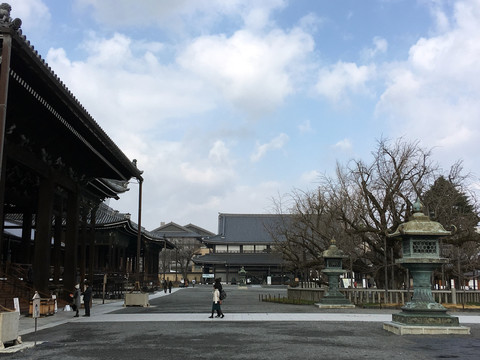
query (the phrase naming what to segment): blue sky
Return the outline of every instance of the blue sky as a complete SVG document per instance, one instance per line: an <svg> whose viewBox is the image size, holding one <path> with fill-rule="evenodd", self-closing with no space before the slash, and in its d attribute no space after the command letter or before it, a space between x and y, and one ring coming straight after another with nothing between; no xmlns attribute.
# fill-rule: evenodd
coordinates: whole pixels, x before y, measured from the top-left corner
<svg viewBox="0 0 480 360"><path fill-rule="evenodd" d="M463 159L465 170L475 174L471 189L479 189L480 73L480 0L443 1L439 0L292 1L276 0L141 0L11 0L12 16L21 18L23 32L56 73L129 158L136 159L144 174L142 225L151 231L163 222L192 223L216 233L218 212L261 213L272 211L272 199L296 189L314 189L319 174L331 174L337 161L344 163L353 158L369 161L377 140L382 138L418 140L423 147L433 148L434 157L446 171L455 160ZM137 219L138 185L132 183L130 191L109 205Z"/></svg>

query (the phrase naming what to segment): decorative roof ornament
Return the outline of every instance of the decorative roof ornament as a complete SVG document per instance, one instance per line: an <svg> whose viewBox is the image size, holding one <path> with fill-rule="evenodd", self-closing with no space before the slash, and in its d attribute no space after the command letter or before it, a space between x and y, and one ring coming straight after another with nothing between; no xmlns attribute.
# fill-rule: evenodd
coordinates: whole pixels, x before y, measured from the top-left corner
<svg viewBox="0 0 480 360"><path fill-rule="evenodd" d="M11 7L8 3L1 3L0 6L0 27L9 27L16 31L20 29L22 22L20 18L11 19L10 14L12 8Z"/></svg>
<svg viewBox="0 0 480 360"><path fill-rule="evenodd" d="M399 237L418 236L448 236L452 235L456 232L456 228L452 224L452 231L447 231L440 222L433 221L426 215L423 212L423 205L418 198L413 205L413 213L407 222L400 224L394 233L387 235L391 238Z"/></svg>
<svg viewBox="0 0 480 360"><path fill-rule="evenodd" d="M345 258L348 256L345 256L344 252L337 247L336 245L336 241L333 237L330 242L330 244L329 248L324 251L323 252L322 256L325 258Z"/></svg>
<svg viewBox="0 0 480 360"><path fill-rule="evenodd" d="M414 204L413 205L413 212L416 213L422 212L423 214L423 205L420 201L418 197L417 198Z"/></svg>

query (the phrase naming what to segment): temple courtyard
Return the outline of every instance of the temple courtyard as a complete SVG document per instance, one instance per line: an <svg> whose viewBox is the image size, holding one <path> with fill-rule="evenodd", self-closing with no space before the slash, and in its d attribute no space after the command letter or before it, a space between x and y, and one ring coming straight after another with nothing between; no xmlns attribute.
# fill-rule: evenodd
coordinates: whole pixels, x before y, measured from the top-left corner
<svg viewBox="0 0 480 360"><path fill-rule="evenodd" d="M104 301L95 299L91 317L73 318L73 312L60 309L55 315L37 319L37 332L34 319L22 316L20 320L19 332L22 337L22 344L8 347L0 352L0 359L76 359L187 359L392 359L478 359L480 355L480 312L451 312L460 319L460 324L471 328L471 335L410 335L398 336L383 330L383 323L392 320L392 314L401 310L365 309L320 309L313 305L290 305L259 301L260 295L286 296L286 289L282 287L250 287L241 290L235 286L225 286L228 295L222 306L225 318L209 318L212 300L211 287L206 285L198 285L193 288L175 289L169 294L158 292L150 296L150 307L123 307L123 301Z"/></svg>

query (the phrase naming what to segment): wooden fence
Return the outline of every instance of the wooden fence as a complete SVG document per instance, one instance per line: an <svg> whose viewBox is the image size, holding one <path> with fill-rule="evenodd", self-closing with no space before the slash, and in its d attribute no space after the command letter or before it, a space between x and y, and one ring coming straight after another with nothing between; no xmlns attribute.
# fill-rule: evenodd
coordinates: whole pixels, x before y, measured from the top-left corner
<svg viewBox="0 0 480 360"><path fill-rule="evenodd" d="M372 304L393 303L402 305L411 300L413 294L413 290L388 290L388 293L383 289L339 289L351 303L356 305L369 303ZM472 290L458 290L452 289L450 290L431 290L435 301L439 303L455 304L480 303L480 291ZM311 288L289 287L287 291L287 295L289 299L312 301L317 302L323 297L325 289L321 288Z"/></svg>

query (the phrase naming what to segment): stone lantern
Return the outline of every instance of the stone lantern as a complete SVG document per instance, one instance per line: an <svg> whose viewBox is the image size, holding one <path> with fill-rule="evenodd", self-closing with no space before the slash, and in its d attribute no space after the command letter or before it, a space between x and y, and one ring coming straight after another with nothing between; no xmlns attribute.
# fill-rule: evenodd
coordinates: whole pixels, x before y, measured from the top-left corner
<svg viewBox="0 0 480 360"><path fill-rule="evenodd" d="M427 216L423 214L423 207L418 199L413 206L413 214L407 222L400 224L395 232L389 235L390 238L402 238L403 256L395 262L408 269L413 279L413 295L411 301L406 303L402 308L402 312L392 315L392 323L384 323L384 329L400 335L407 334L442 334L451 333L462 334L469 333L469 328L460 327L458 317L449 316L445 307L435 301L431 289L431 278L433 271L448 260L440 257L440 245L438 240L442 237L452 235L452 232L447 231L440 223L433 221Z"/></svg>
<svg viewBox="0 0 480 360"><path fill-rule="evenodd" d="M328 276L329 286L321 300L316 305L322 308L350 308L355 306L349 302L339 290L338 284L339 282L339 276L344 272L343 267L343 259L346 258L342 250L338 249L336 245L336 241L332 238L330 247L322 253L325 261L325 268L321 271Z"/></svg>
<svg viewBox="0 0 480 360"><path fill-rule="evenodd" d="M239 283L238 287L246 287L246 272L243 266L242 267L238 272L239 278Z"/></svg>

